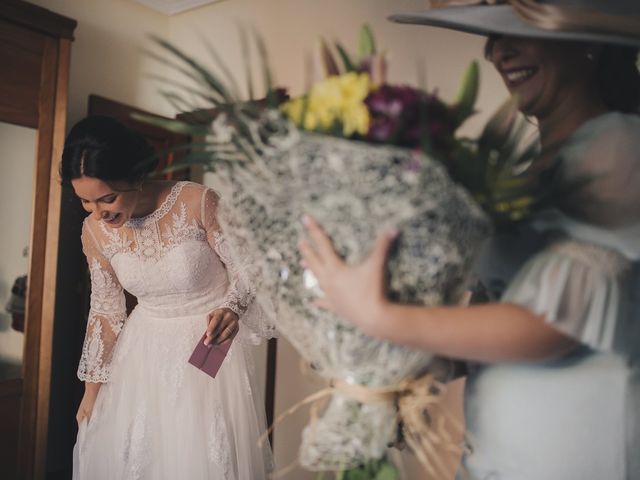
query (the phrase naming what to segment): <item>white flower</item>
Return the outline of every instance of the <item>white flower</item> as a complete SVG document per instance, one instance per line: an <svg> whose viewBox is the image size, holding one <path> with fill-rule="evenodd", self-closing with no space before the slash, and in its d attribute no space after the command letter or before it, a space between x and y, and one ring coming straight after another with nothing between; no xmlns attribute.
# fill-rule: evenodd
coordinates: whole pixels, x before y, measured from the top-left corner
<svg viewBox="0 0 640 480"><path fill-rule="evenodd" d="M234 128L229 124L227 115L223 113L216 116L216 117L211 124L210 130L210 134L206 136L206 143L217 143L222 144L231 142L234 132Z"/></svg>

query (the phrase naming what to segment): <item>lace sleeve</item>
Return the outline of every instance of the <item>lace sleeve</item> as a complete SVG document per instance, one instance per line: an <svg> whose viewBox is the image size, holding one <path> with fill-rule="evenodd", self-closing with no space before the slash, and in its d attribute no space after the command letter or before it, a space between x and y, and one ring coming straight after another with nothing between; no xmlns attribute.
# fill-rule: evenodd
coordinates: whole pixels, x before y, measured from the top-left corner
<svg viewBox="0 0 640 480"><path fill-rule="evenodd" d="M208 242L226 267L230 284L221 306L231 309L238 314L243 324L249 328L249 342L253 344L259 344L262 338L269 338L277 336L274 319L274 311L271 299L266 295L260 295L255 287L260 284L261 275L259 269L246 250L237 245L233 249L222 233L222 229L218 220L220 198L212 189L205 189L202 194L201 207L201 217L203 225L207 233Z"/></svg>
<svg viewBox="0 0 640 480"><path fill-rule="evenodd" d="M251 267L245 261L243 266L238 260L233 258L228 249L218 221L216 215L219 198L217 194L211 189L207 189L203 191L201 218L206 231L209 244L219 257L225 266L229 280L229 287L225 295L224 302L219 306L222 308L228 308L235 312L239 317L245 312L255 296L255 292L248 281L242 281L250 276L241 270Z"/></svg>
<svg viewBox="0 0 640 480"><path fill-rule="evenodd" d="M86 222L84 223L82 235L83 250L87 258L91 280L91 299L86 334L77 374L79 379L86 382L101 383L109 381L112 352L119 334L126 318L126 307L124 293L109 262L102 253L97 241Z"/></svg>

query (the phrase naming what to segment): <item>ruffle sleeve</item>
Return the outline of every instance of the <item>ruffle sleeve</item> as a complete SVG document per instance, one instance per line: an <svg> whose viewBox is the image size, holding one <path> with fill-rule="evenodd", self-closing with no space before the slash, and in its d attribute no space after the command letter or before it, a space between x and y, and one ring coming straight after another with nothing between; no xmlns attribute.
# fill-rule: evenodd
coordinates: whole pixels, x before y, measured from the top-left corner
<svg viewBox="0 0 640 480"><path fill-rule="evenodd" d="M594 349L629 354L635 348L634 331L629 304L631 262L621 254L592 244L566 239L554 243L530 259L514 277L502 298L503 302L518 304L545 318L547 322L565 334Z"/></svg>

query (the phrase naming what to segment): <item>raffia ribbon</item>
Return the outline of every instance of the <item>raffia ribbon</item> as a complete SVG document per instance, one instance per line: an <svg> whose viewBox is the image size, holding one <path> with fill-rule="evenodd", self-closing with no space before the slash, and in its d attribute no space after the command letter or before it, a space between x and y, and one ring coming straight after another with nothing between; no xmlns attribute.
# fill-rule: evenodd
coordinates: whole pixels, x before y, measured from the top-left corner
<svg viewBox="0 0 640 480"><path fill-rule="evenodd" d="M404 439L427 472L435 478L449 478L457 464L449 463L444 459L449 455L453 459L457 459L462 450L460 446L454 439L452 434L463 434L463 426L451 415L440 408L440 402L446 386L435 379L431 373L418 378L404 381L395 386L383 388L372 388L350 384L340 380L334 380L334 390L362 403L383 402L395 403L398 407L398 422L401 422Z"/></svg>
<svg viewBox="0 0 640 480"><path fill-rule="evenodd" d="M323 399L336 393L341 394L361 403L371 403L384 402L398 405L397 422L401 423L404 440L428 473L435 478L449 478L457 465L453 461L458 459L462 449L453 437L462 435L464 428L451 414L440 408L440 401L445 391L444 384L436 380L432 374L426 374L418 378L403 381L396 385L388 387L374 388L351 384L338 379L331 380L330 386L311 395L302 400L277 417L271 427L260 437L259 444L263 442L276 425L303 406L311 404L311 423L312 429L318 417L317 411L320 403ZM280 477L290 470L291 465L275 474L272 478ZM448 462L447 457L452 461Z"/></svg>
<svg viewBox="0 0 640 480"><path fill-rule="evenodd" d="M510 4L518 16L526 22L538 28L553 31L585 31L633 36L637 37L640 33L640 16L606 14L592 9L579 7L561 7L556 5L542 4L535 0L430 0L431 8L443 8L459 6L485 5L490 6Z"/></svg>

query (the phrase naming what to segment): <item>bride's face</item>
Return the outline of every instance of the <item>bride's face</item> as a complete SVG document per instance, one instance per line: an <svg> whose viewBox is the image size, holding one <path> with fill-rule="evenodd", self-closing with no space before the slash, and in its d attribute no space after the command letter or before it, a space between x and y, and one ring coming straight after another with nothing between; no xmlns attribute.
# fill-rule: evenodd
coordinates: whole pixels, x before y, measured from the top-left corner
<svg viewBox="0 0 640 480"><path fill-rule="evenodd" d="M551 40L543 40L509 37L496 37L489 39L485 50L487 57L495 66L510 93L518 96L519 108L523 113L540 118L550 114L560 105L568 101L575 102L580 100L573 94L578 86L591 85L595 75L595 65L594 56L590 53L592 46L575 42L566 42Z"/></svg>
<svg viewBox="0 0 640 480"><path fill-rule="evenodd" d="M81 201L84 209L91 214L95 220L103 222L113 228L119 228L131 218L137 204L139 196L139 190L136 186L125 181L108 182L92 177L84 176L71 181L74 191Z"/></svg>

